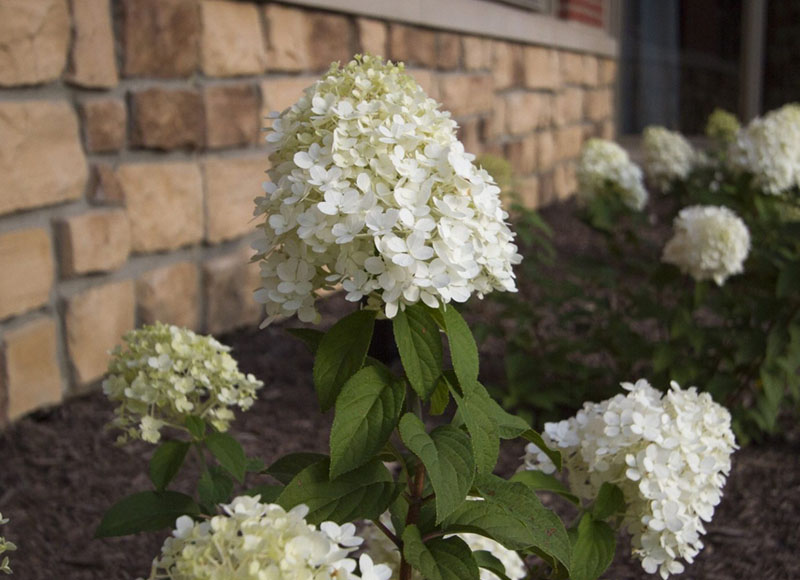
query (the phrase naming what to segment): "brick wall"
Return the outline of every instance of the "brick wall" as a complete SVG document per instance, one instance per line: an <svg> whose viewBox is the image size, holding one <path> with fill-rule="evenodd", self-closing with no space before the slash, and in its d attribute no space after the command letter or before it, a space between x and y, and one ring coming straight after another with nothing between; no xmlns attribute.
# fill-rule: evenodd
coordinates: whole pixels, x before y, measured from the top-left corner
<svg viewBox="0 0 800 580"><path fill-rule="evenodd" d="M267 163L260 132L264 113L289 106L331 61L363 51L405 61L421 85L455 114L468 151L507 155L518 174L518 190L532 207L570 194L574 186L574 162L583 141L591 135L611 136L615 61L595 56L271 3L181 0L5 0L0 3L0 321L0 424L94 386L104 373L108 350L134 325L161 320L215 333L258 322L259 311L249 296L258 283L255 267L247 263L254 225L250 218Z"/></svg>

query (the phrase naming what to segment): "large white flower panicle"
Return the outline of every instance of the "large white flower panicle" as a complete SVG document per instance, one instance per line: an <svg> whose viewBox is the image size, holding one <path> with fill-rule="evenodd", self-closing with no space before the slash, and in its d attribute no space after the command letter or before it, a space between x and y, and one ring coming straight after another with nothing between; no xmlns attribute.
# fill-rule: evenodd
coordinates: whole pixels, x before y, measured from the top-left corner
<svg viewBox="0 0 800 580"><path fill-rule="evenodd" d="M681 271L690 275L697 281L713 279L720 287L729 276L743 272L743 265L749 253L750 247L750 235L746 225L731 209L721 206L691 206L681 210L673 224L673 236L664 247L662 261L679 267Z"/></svg>
<svg viewBox="0 0 800 580"><path fill-rule="evenodd" d="M127 333L124 337L125 349L116 346L109 364L108 376L103 383L103 390L112 402L118 403L111 426L124 430L119 440L140 439L153 443L159 442L163 426L183 428L186 418L191 415L208 420L218 431L226 431L234 417L231 406L246 410L252 406L257 391L264 385L252 375L240 373L237 363L228 353L230 349L209 336L198 335L187 329L161 323L155 323Z"/></svg>
<svg viewBox="0 0 800 580"><path fill-rule="evenodd" d="M704 522L709 522L722 495L722 488L731 469L731 454L737 448L730 425L730 414L725 408L713 401L708 393L698 393L695 387L683 390L674 382L665 396L641 378L635 384L623 383L622 387L629 392L598 403L586 403L575 417L556 423L547 423L543 432L546 442L561 451L572 491L588 502L595 498L603 482L615 483L624 493L627 507L622 524L632 536L633 552L648 573L658 573L665 579L684 570L681 559L690 564L703 546L701 537L705 532ZM526 449L524 468L552 473L556 468L539 448L531 444Z"/></svg>
<svg viewBox="0 0 800 580"><path fill-rule="evenodd" d="M0 536L0 556L2 556L2 561L0 561L0 572L9 575L13 573L10 564L10 558L7 556L3 556L4 553L14 551L17 549L15 544L7 540L2 536ZM0 526L7 524L10 520L8 518L4 518L0 512Z"/></svg>
<svg viewBox="0 0 800 580"><path fill-rule="evenodd" d="M400 66L365 55L340 68L336 63L322 79L307 89L299 101L276 117L266 140L274 146L265 197L256 199L256 215L264 214L263 237L255 245L261 269L262 286L255 298L266 305L268 320L297 313L303 321L316 321L315 292L342 284L352 302L367 297L372 308L383 308L391 319L401 307L422 301L432 307L452 301L465 302L472 293L484 294L496 290L515 291L515 281L511 266L521 261L499 199L499 190L488 173L476 167L455 135L456 125Z"/></svg>
<svg viewBox="0 0 800 580"><path fill-rule="evenodd" d="M688 141L681 134L659 126L649 126L643 132L643 146L645 158L645 171L649 182L662 191L666 191L674 181L686 178L700 158Z"/></svg>
<svg viewBox="0 0 800 580"><path fill-rule="evenodd" d="M392 572L387 565L374 564L369 555L362 555L359 560L360 574L355 573L357 561L349 556L362 542L353 524L338 525L332 522L324 522L318 529L304 519L309 509L300 504L288 512L278 505L261 503L259 496L240 496L222 507L224 513L198 523L187 516L178 517L173 535L164 542L160 557L154 559L150 579L191 580L388 580Z"/></svg>
<svg viewBox="0 0 800 580"><path fill-rule="evenodd" d="M734 168L753 174L755 184L767 194L776 195L785 193L800 186L800 104L793 103L784 106L750 122L747 126L739 132L735 142L730 147L729 158Z"/></svg>
<svg viewBox="0 0 800 580"><path fill-rule="evenodd" d="M631 209L641 211L649 198L643 183L642 170L631 161L626 151L615 143L607 140L592 138L583 147L577 170L578 194L580 198L587 201L599 196L611 196L618 197L622 203Z"/></svg>

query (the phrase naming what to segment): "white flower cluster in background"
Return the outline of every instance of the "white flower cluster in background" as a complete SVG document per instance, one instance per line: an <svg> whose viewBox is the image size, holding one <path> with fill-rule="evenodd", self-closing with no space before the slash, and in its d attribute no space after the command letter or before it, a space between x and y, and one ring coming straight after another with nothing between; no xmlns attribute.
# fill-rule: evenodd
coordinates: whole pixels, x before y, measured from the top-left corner
<svg viewBox="0 0 800 580"><path fill-rule="evenodd" d="M737 135L741 127L737 117L733 114L721 108L715 108L713 112L709 115L705 129L706 136L715 141L721 145L726 145L731 143L736 140Z"/></svg>
<svg viewBox="0 0 800 580"><path fill-rule="evenodd" d="M525 565L518 553L508 549L494 540L473 533L461 533L454 535L465 541L472 551L484 550L489 552L501 562L505 568L506 576L511 580L520 580L526 576L527 572ZM367 550L376 561L385 562L392 570L391 580L397 580L401 560L400 553L396 545L376 526L370 522L365 522L362 532ZM388 529L394 533L394 528L388 511L381 516L380 521ZM480 580L499 580L497 576L488 570L480 568ZM413 580L422 580L421 575L414 569Z"/></svg>
<svg viewBox="0 0 800 580"><path fill-rule="evenodd" d="M355 535L356 527L352 524L338 525L332 522L324 522L318 529L304 519L309 509L300 504L288 512L278 505L261 503L259 496L240 496L222 507L225 513L198 523L187 516L178 517L173 535L165 541L160 556L154 560L150 578L177 580L358 580L388 580L391 572L388 566L374 563L368 555L362 555L358 562L360 574L356 574L356 560L348 556L362 543L363 539Z"/></svg>
<svg viewBox="0 0 800 580"><path fill-rule="evenodd" d="M752 174L756 184L767 194L778 195L800 186L800 104L793 103L784 106L750 122L738 135L729 152L730 161L735 168Z"/></svg>
<svg viewBox="0 0 800 580"><path fill-rule="evenodd" d="M456 124L399 65L363 55L340 69L337 63L292 106L276 117L266 140L273 146L266 196L257 199L255 214L267 216L261 228L264 235L254 246L260 262L262 285L255 298L266 305L267 321L297 313L302 321L317 321L316 292L342 284L351 302L367 297L371 308L384 308L386 316L393 317L400 308L421 301L432 307L452 301L465 302L472 293L484 294L495 290L516 291L512 265L521 261L499 199L499 189L486 171L476 167L456 137Z"/></svg>
<svg viewBox="0 0 800 580"><path fill-rule="evenodd" d="M664 247L662 261L679 267L681 271L690 275L697 281L712 279L721 286L729 276L743 272L743 265L749 253L750 247L750 235L746 225L731 209L721 206L691 206L681 210L673 223L673 236Z"/></svg>
<svg viewBox="0 0 800 580"><path fill-rule="evenodd" d="M6 552L15 551L17 548L15 544L6 540L4 536L0 536L0 557ZM10 558L7 556L3 556L0 562L0 572L9 575L13 573L10 564ZM0 526L7 524L10 520L8 518L4 518L0 512Z"/></svg>
<svg viewBox="0 0 800 580"><path fill-rule="evenodd" d="M641 211L647 202L648 195L643 183L642 170L631 161L626 151L615 143L607 140L592 138L583 147L577 170L578 188L578 196L587 201L599 196L617 196L623 204L636 211Z"/></svg>
<svg viewBox="0 0 800 580"><path fill-rule="evenodd" d="M103 391L112 402L118 403L111 426L124 430L119 440L140 439L153 443L159 442L162 428L166 426L182 428L187 416L196 416L208 420L218 431L226 431L234 416L231 406L246 410L252 406L257 391L264 385L252 375L245 375L239 371L237 363L228 353L230 349L209 336L199 335L187 329L161 323L128 332L124 337L125 349L117 345L109 364L108 375L103 384Z"/></svg>
<svg viewBox="0 0 800 580"><path fill-rule="evenodd" d="M681 134L659 126L649 126L643 132L643 146L645 158L645 172L650 183L661 191L666 191L675 180L685 179L699 159L698 155L686 139Z"/></svg>
<svg viewBox="0 0 800 580"><path fill-rule="evenodd" d="M698 393L695 387L683 390L674 382L665 396L642 379L633 384L622 383L627 395L620 394L600 403L586 403L575 417L556 423L546 423L544 433L545 441L561 451L572 491L587 501L595 498L603 482L615 483L624 493L627 507L622 524L631 535L633 551L649 574L659 572L662 578L682 572L684 567L679 558L691 563L703 546L700 536L706 532L703 523L711 520L731 466L731 454L737 448L730 425L730 413L705 393ZM556 467L536 445L528 444L524 467L552 473Z"/></svg>

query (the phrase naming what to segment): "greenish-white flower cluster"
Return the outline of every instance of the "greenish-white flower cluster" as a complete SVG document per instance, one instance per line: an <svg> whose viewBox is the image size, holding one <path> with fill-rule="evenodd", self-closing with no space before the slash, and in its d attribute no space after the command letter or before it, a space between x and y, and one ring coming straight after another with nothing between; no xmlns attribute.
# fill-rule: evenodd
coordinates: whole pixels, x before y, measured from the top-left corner
<svg viewBox="0 0 800 580"><path fill-rule="evenodd" d="M15 544L6 540L4 536L0 536L0 556L2 556L2 561L0 561L0 572L7 574L12 574L12 570L10 566L10 559L7 555L3 556L4 553L14 551L17 549ZM10 520L8 518L4 518L0 512L0 526L7 524Z"/></svg>
<svg viewBox="0 0 800 580"><path fill-rule="evenodd" d="M683 391L675 382L665 396L642 379L633 384L622 383L627 395L620 394L600 403L586 403L575 417L556 423L546 423L544 433L545 441L561 451L571 490L586 501L594 500L603 482L613 483L622 489L626 503L623 525L632 536L633 551L648 573L659 573L664 579L685 569L679 559L691 563L703 546L704 522L709 522L722 495L722 488L731 469L731 455L736 448L729 411L711 399L709 393L698 393L694 386ZM531 444L526 449L525 468L553 472L555 467L547 456L537 447Z"/></svg>
<svg viewBox="0 0 800 580"><path fill-rule="evenodd" d="M642 170L631 161L626 151L615 143L607 140L592 138L583 146L577 172L579 198L589 200L599 196L610 196L619 198L624 205L636 211L642 210L649 198L643 183Z"/></svg>
<svg viewBox="0 0 800 580"><path fill-rule="evenodd" d="M643 136L643 144L645 159L645 170L647 178L655 187L662 191L666 191L675 180L686 178L699 158L696 152L686 139L681 134L659 126L650 126L645 129Z"/></svg>
<svg viewBox="0 0 800 580"><path fill-rule="evenodd" d="M681 271L690 275L697 281L713 279L720 287L729 276L743 272L744 264L750 249L750 236L747 226L731 209L721 206L693 206L682 209L673 222L673 236L664 247L662 261L679 267Z"/></svg>
<svg viewBox="0 0 800 580"><path fill-rule="evenodd" d="M297 314L302 321L315 321L318 317L315 305L317 292L341 284L352 302L367 298L370 308L383 309L390 318L407 305L422 301L433 308L442 303L466 301L474 292L480 295L496 290L516 290L512 265L521 261L499 199L499 189L487 171L477 168L456 137L456 124L400 66L364 55L341 68L336 64L293 105L275 118L267 140L273 147L266 196L256 199L256 215L266 216L261 229L263 236L255 245L263 284L255 298L266 305L267 320Z"/></svg>
<svg viewBox="0 0 800 580"><path fill-rule="evenodd" d="M196 416L208 421L219 431L226 431L234 416L231 406L245 410L253 405L257 390L264 385L252 375L245 375L239 371L237 363L229 354L230 349L209 336L199 335L187 329L161 323L128 332L123 338L126 348L118 347L113 351L107 377L103 383L103 390L111 401L118 404L111 425L124 431L119 440L140 439L153 443L159 442L163 427L182 428L188 416Z"/></svg>
<svg viewBox="0 0 800 580"><path fill-rule="evenodd" d="M740 129L740 123L735 115L723 109L716 108L709 117L705 129L705 134L710 138L719 144L724 145L731 143L735 140Z"/></svg>
<svg viewBox="0 0 800 580"><path fill-rule="evenodd" d="M356 527L352 524L338 525L332 522L324 522L318 529L304 519L309 509L301 504L288 511L277 505L261 503L259 496L240 496L222 507L224 514L215 516L206 521L196 522L186 515L178 518L173 535L165 541L160 557L154 560L150 579L197 580L388 580L392 572L388 566L374 563L368 554L362 555L358 562L359 573L355 573L357 561L349 556L362 543L363 539L355 535Z"/></svg>

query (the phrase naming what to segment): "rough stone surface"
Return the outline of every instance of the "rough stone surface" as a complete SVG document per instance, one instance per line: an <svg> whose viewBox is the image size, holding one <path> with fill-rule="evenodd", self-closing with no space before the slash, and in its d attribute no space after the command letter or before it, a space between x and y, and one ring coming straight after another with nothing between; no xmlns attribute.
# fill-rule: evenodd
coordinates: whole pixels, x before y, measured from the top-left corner
<svg viewBox="0 0 800 580"><path fill-rule="evenodd" d="M83 124L86 146L88 152L100 153L117 151L124 148L126 139L127 114L125 104L121 99L110 97L101 97L84 100L80 105L80 113Z"/></svg>
<svg viewBox="0 0 800 580"><path fill-rule="evenodd" d="M523 65L524 83L527 88L540 89L556 89L560 84L560 77L558 53L552 49L542 47L530 46L526 46L523 50Z"/></svg>
<svg viewBox="0 0 800 580"><path fill-rule="evenodd" d="M375 56L385 56L387 53L387 44L388 32L387 25L383 22L367 18L358 17L356 22L359 51L363 54L369 54Z"/></svg>
<svg viewBox="0 0 800 580"><path fill-rule="evenodd" d="M505 155L511 164L516 174L525 175L535 171L537 164L536 149L537 139L535 135L530 135L519 140L506 143L505 148Z"/></svg>
<svg viewBox="0 0 800 580"><path fill-rule="evenodd" d="M485 74L444 74L439 77L439 97L443 104L445 109L449 110L455 116L462 116L491 111L494 98L494 94L491 75Z"/></svg>
<svg viewBox="0 0 800 580"><path fill-rule="evenodd" d="M299 9L276 4L268 4L264 9L267 31L266 35L267 45L267 66L269 70L288 71L297 71L310 68L311 62L307 41L309 37L311 28L307 12Z"/></svg>
<svg viewBox="0 0 800 580"><path fill-rule="evenodd" d="M583 142L583 129L579 126L573 126L560 129L556 134L556 155L558 160L568 159L577 157L580 153Z"/></svg>
<svg viewBox="0 0 800 580"><path fill-rule="evenodd" d="M118 344L123 334L134 327L135 309L134 286L132 281L128 280L94 287L72 297L67 301L65 311L66 343L76 382L83 386L100 379L106 373L109 357L108 352Z"/></svg>
<svg viewBox="0 0 800 580"><path fill-rule="evenodd" d="M538 134L537 147L536 145L538 167L539 171L544 171L550 169L556 160L556 149L555 140L552 132L546 131Z"/></svg>
<svg viewBox="0 0 800 580"><path fill-rule="evenodd" d="M522 60L522 46L502 41L492 41L492 70L494 77L494 85L496 90L501 90L520 85L523 79Z"/></svg>
<svg viewBox="0 0 800 580"><path fill-rule="evenodd" d="M33 208L79 198L83 194L88 172L79 134L77 118L73 108L65 101L30 101L26 102L0 102L0 173L3 185L0 197L0 215L17 210Z"/></svg>
<svg viewBox="0 0 800 580"><path fill-rule="evenodd" d="M553 174L553 183L555 195L559 199L564 199L571 196L577 190L577 181L575 167L571 164L561 164L556 167Z"/></svg>
<svg viewBox="0 0 800 580"><path fill-rule="evenodd" d="M137 280L135 285L138 316L141 324L152 324L158 321L197 330L199 319L199 272L196 264L189 262L181 262L176 264L148 271Z"/></svg>
<svg viewBox="0 0 800 580"><path fill-rule="evenodd" d="M257 86L249 84L219 85L208 86L204 89L205 111L206 141L207 146L212 148L238 146L242 146L257 143L261 135L262 122L260 117L261 111L261 100L259 91Z"/></svg>
<svg viewBox="0 0 800 580"><path fill-rule="evenodd" d="M485 38L471 36L463 37L463 55L464 65L467 70L478 70L489 69L492 65L492 41Z"/></svg>
<svg viewBox="0 0 800 580"><path fill-rule="evenodd" d="M57 355L56 324L52 318L47 317L34 320L19 328L6 332L3 340L2 357L8 394L8 419L13 420L33 410L60 402L62 398L62 380Z"/></svg>
<svg viewBox="0 0 800 580"><path fill-rule="evenodd" d="M423 67L434 68L437 60L436 39L436 33L430 30L393 23L390 27L390 52L392 60L405 62L408 66L414 65Z"/></svg>
<svg viewBox="0 0 800 580"><path fill-rule="evenodd" d="M201 33L201 24L199 10L196 0L121 0L123 63L123 71L126 76L177 77L188 77L197 70L199 63L199 44Z"/></svg>
<svg viewBox="0 0 800 580"><path fill-rule="evenodd" d="M261 84L262 106L261 118L263 119L272 112L276 111L280 112L292 105L299 99L305 89L312 85L318 77L310 76L288 77L277 77L265 79Z"/></svg>
<svg viewBox="0 0 800 580"><path fill-rule="evenodd" d="M505 135L506 131L506 102L503 98L495 97L493 100L492 114L489 120L488 127L488 135L490 139L497 139Z"/></svg>
<svg viewBox="0 0 800 580"><path fill-rule="evenodd" d="M539 178L533 176L529 176L517 180L515 187L518 193L521 203L527 208L532 209L540 207L539 191L540 185Z"/></svg>
<svg viewBox="0 0 800 580"><path fill-rule="evenodd" d="M197 90L189 89L174 89L152 88L133 93L131 97L133 122L131 139L134 146L166 150L180 148L198 148L203 146L205 133L203 98Z"/></svg>
<svg viewBox="0 0 800 580"><path fill-rule="evenodd" d="M212 244L242 236L254 230L257 222L253 221L254 198L264 193L260 185L267 179L265 172L268 164L263 156L249 158L231 158L209 159L203 163L206 191L206 209L207 215L206 240Z"/></svg>
<svg viewBox="0 0 800 580"><path fill-rule="evenodd" d="M482 143L483 121L479 118L472 117L458 122L459 126L458 131L458 137L464 146L466 152L478 155L482 152Z"/></svg>
<svg viewBox="0 0 800 580"><path fill-rule="evenodd" d="M99 163L92 167L92 173L89 190L90 200L94 203L100 205L122 205L124 202L124 194L116 178L115 171L111 164L107 163Z"/></svg>
<svg viewBox="0 0 800 580"><path fill-rule="evenodd" d="M600 59L599 78L600 85L601 84L607 85L615 83L617 75L617 64L615 60L611 59Z"/></svg>
<svg viewBox="0 0 800 580"><path fill-rule="evenodd" d="M591 120L596 121L604 119L611 116L613 111L613 91L610 89L599 89L590 91L586 94L585 109L585 116Z"/></svg>
<svg viewBox="0 0 800 580"><path fill-rule="evenodd" d="M461 36L457 34L440 32L438 35L438 52L437 63L439 68L449 70L458 68L461 60Z"/></svg>
<svg viewBox="0 0 800 580"><path fill-rule="evenodd" d="M130 251L130 228L125 210L119 209L99 209L90 212L69 217L56 221L57 242L62 276L72 276L96 272L116 270L126 262Z"/></svg>
<svg viewBox="0 0 800 580"><path fill-rule="evenodd" d="M223 77L263 73L266 65L266 54L258 9L254 3L237 2L226 0L204 0L201 4L202 37L201 48L202 71L207 75Z"/></svg>
<svg viewBox="0 0 800 580"><path fill-rule="evenodd" d="M583 84L592 87L597 86L599 79L599 65L597 57L590 55L583 55Z"/></svg>
<svg viewBox="0 0 800 580"><path fill-rule="evenodd" d="M576 87L569 87L556 96L555 103L554 120L557 125L563 125L573 123L581 120L583 115L584 90Z"/></svg>
<svg viewBox="0 0 800 580"><path fill-rule="evenodd" d="M60 76L65 67L71 31L67 0L3 0L0 4L0 86L13 86L37 84L55 80Z"/></svg>
<svg viewBox="0 0 800 580"><path fill-rule="evenodd" d="M564 82L568 84L582 84L584 81L584 62L583 55L571 52L562 52L560 56L561 74Z"/></svg>
<svg viewBox="0 0 800 580"><path fill-rule="evenodd" d="M206 331L216 335L239 327L258 324L263 316L262 307L253 300L253 293L260 285L257 264L248 263L253 252L248 247L243 247L233 253L208 260L204 266L204 287L207 317L206 322Z"/></svg>
<svg viewBox="0 0 800 580"><path fill-rule="evenodd" d="M354 53L355 41L353 28L348 18L341 15L315 12L311 12L308 17L310 22L310 34L307 38L307 44L310 55L311 69L319 71L327 70L331 62L336 61L345 64L350 61Z"/></svg>
<svg viewBox="0 0 800 580"><path fill-rule="evenodd" d="M20 314L39 307L48 302L54 278L54 267L49 236L45 229L36 228L34 229L16 230L0 235L0 309L0 319L13 315Z"/></svg>
<svg viewBox="0 0 800 580"><path fill-rule="evenodd" d="M513 92L505 96L506 104L506 115L507 133L514 135L520 135L545 126L550 122L552 113L549 96L541 93Z"/></svg>
<svg viewBox="0 0 800 580"><path fill-rule="evenodd" d="M150 252L175 249L182 246L200 241L203 233L203 190L200 172L195 163L183 162L165 163L140 163L123 165L117 170L116 177L125 198L131 227L132 251L137 252Z"/></svg>
<svg viewBox="0 0 800 580"><path fill-rule="evenodd" d="M118 83L118 75L114 50L114 38L108 0L71 0L74 36L67 79L75 84L92 88L110 88Z"/></svg>

